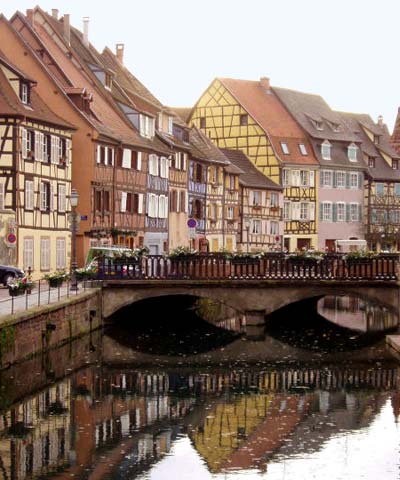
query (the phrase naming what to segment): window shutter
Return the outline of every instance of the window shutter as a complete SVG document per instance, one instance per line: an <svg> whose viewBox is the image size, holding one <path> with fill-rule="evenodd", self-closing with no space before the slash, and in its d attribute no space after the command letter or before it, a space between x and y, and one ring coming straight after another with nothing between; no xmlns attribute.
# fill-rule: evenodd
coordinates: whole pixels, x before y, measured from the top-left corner
<svg viewBox="0 0 400 480"><path fill-rule="evenodd" d="M337 205L338 204L334 203L332 205L332 221L335 222L337 221Z"/></svg>
<svg viewBox="0 0 400 480"><path fill-rule="evenodd" d="M50 196L48 203L50 212L54 210L54 190L53 185L51 182L49 185L49 198Z"/></svg>
<svg viewBox="0 0 400 480"><path fill-rule="evenodd" d="M350 173L348 172L346 172L346 187L347 189L350 188Z"/></svg>
<svg viewBox="0 0 400 480"><path fill-rule="evenodd" d="M97 145L96 150L96 163L99 164L101 163L100 145Z"/></svg>
<svg viewBox="0 0 400 480"><path fill-rule="evenodd" d="M359 173L358 176L358 188L361 189L363 188L363 183L364 177L363 173Z"/></svg>
<svg viewBox="0 0 400 480"><path fill-rule="evenodd" d="M183 164L182 168L185 172L187 168L187 155L188 157L187 153L184 153L183 156Z"/></svg>
<svg viewBox="0 0 400 480"><path fill-rule="evenodd" d="M319 220L322 221L323 221L323 204L324 203L320 202L319 207Z"/></svg>
<svg viewBox="0 0 400 480"><path fill-rule="evenodd" d="M121 194L121 204L120 211L122 212L126 212L127 198L127 192L122 191Z"/></svg>
<svg viewBox="0 0 400 480"><path fill-rule="evenodd" d="M349 222L350 220L350 204L346 204L346 222Z"/></svg>
<svg viewBox="0 0 400 480"><path fill-rule="evenodd" d="M40 134L41 140L41 159L43 162L47 162L49 160L47 159L45 154L47 146L47 140L46 136L42 133ZM51 152L47 152L47 155L51 154L49 153Z"/></svg>
<svg viewBox="0 0 400 480"><path fill-rule="evenodd" d="M131 168L131 150L127 149L123 149L122 167L125 168Z"/></svg>
<svg viewBox="0 0 400 480"><path fill-rule="evenodd" d="M315 203L311 202L310 201L309 208L309 219L312 221L316 220L315 219Z"/></svg>
<svg viewBox="0 0 400 480"><path fill-rule="evenodd" d="M223 176L224 174L223 169L222 167L218 167L217 172L218 170L218 183L222 185L223 183Z"/></svg>
<svg viewBox="0 0 400 480"><path fill-rule="evenodd" d="M358 206L358 220L359 222L363 221L362 212L362 206L360 203ZM393 213L394 214L394 211L390 211ZM394 215L392 216L394 217Z"/></svg>
<svg viewBox="0 0 400 480"><path fill-rule="evenodd" d="M142 152L140 151L138 152L137 153L137 170L139 170L139 172L142 168Z"/></svg>
<svg viewBox="0 0 400 480"><path fill-rule="evenodd" d="M24 128L22 128L22 158L27 158L28 154L27 146L28 138L28 133L26 129Z"/></svg>
<svg viewBox="0 0 400 480"><path fill-rule="evenodd" d="M225 189L229 189L230 187L230 178L228 174L225 177Z"/></svg>
<svg viewBox="0 0 400 480"><path fill-rule="evenodd" d="M138 213L141 214L143 213L143 199L144 195L141 193L139 193L138 196Z"/></svg>
<svg viewBox="0 0 400 480"><path fill-rule="evenodd" d="M333 188L336 188L337 186L337 178L336 173L337 173L336 171L332 171Z"/></svg>
<svg viewBox="0 0 400 480"><path fill-rule="evenodd" d="M188 192L186 191L184 192L185 196L185 203L184 212L187 213L188 211L188 201L189 203L188 196Z"/></svg>
<svg viewBox="0 0 400 480"><path fill-rule="evenodd" d="M51 135L50 138L50 152L48 152L50 162L52 163L56 163L55 145L55 141L56 137L53 135Z"/></svg>
<svg viewBox="0 0 400 480"><path fill-rule="evenodd" d="M39 132L35 132L35 139L34 152L35 160L40 161L41 161L40 149L41 143L40 134Z"/></svg>
<svg viewBox="0 0 400 480"><path fill-rule="evenodd" d="M315 185L315 174L314 170L310 170L309 173L309 183L310 187L314 187Z"/></svg>
<svg viewBox="0 0 400 480"><path fill-rule="evenodd" d="M72 142L70 139L66 139L66 160L68 165L71 165L72 161Z"/></svg>

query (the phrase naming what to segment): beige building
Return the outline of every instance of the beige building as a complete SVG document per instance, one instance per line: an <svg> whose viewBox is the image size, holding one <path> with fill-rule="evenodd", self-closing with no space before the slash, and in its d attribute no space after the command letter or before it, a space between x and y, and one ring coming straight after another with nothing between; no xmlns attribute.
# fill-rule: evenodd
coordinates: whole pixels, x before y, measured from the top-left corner
<svg viewBox="0 0 400 480"><path fill-rule="evenodd" d="M35 91L36 82L11 63L4 55L0 53L0 116L1 120L0 131L0 213L1 223L0 262L19 266L25 270L32 269L33 278L39 278L48 272L61 269L69 269L71 240L69 220L70 207L69 202L71 187L71 153L72 149L71 134L74 127L53 113L46 105Z"/></svg>

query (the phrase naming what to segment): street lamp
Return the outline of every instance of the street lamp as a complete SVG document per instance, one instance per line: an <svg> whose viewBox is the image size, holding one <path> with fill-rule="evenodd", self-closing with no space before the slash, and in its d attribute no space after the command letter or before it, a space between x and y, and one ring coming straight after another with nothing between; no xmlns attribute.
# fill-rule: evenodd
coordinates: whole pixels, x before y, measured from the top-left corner
<svg viewBox="0 0 400 480"><path fill-rule="evenodd" d="M249 252L249 238L250 224L250 220L248 219L247 218L244 222L244 226L246 230L247 234L246 233L247 250L247 255Z"/></svg>
<svg viewBox="0 0 400 480"><path fill-rule="evenodd" d="M77 278L76 277L77 261L76 242L76 238L78 227L78 221L76 209L79 199L79 195L76 189L72 189L70 196L70 202L72 210L71 217L71 230L72 234L71 257L71 283L70 290L74 291L78 290Z"/></svg>

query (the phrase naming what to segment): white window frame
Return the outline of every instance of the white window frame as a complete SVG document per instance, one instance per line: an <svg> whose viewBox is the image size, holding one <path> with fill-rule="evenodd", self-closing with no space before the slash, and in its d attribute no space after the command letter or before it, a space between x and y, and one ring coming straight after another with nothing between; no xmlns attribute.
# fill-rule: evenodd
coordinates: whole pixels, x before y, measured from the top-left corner
<svg viewBox="0 0 400 480"><path fill-rule="evenodd" d="M277 192L271 192L270 195L270 206L273 207L279 207L279 196Z"/></svg>
<svg viewBox="0 0 400 480"><path fill-rule="evenodd" d="M310 185L310 172L307 170L300 170L300 186L305 187L311 186Z"/></svg>
<svg viewBox="0 0 400 480"><path fill-rule="evenodd" d="M333 171L331 170L323 170L321 171L322 181L322 187L325 188L332 188L333 184ZM330 176L330 181L326 182L329 178Z"/></svg>
<svg viewBox="0 0 400 480"><path fill-rule="evenodd" d="M262 234L262 223L261 219L251 219L251 224L250 233L253 235L258 235Z"/></svg>
<svg viewBox="0 0 400 480"><path fill-rule="evenodd" d="M336 171L336 187L339 188L343 189L346 188L346 172L342 171ZM339 183L339 179L341 180Z"/></svg>
<svg viewBox="0 0 400 480"><path fill-rule="evenodd" d="M58 212L63 213L66 211L66 185L64 184L58 184L58 208Z"/></svg>
<svg viewBox="0 0 400 480"><path fill-rule="evenodd" d="M27 83L21 82L21 100L23 104L28 104L29 98L29 87Z"/></svg>
<svg viewBox="0 0 400 480"><path fill-rule="evenodd" d="M300 152L303 156L307 156L308 154L306 147L304 143L299 143L298 145Z"/></svg>
<svg viewBox="0 0 400 480"><path fill-rule="evenodd" d="M40 182L40 210L44 212L48 211L50 208L50 200L48 197L50 188L49 190L47 187L48 184L49 186L49 182L42 182L44 181Z"/></svg>
<svg viewBox="0 0 400 480"><path fill-rule="evenodd" d="M291 216L291 202L289 201L285 201L283 207L283 219L286 220L290 220Z"/></svg>
<svg viewBox="0 0 400 480"><path fill-rule="evenodd" d="M130 149L129 149L124 148L123 150L122 167L123 168L131 169L131 165L132 153Z"/></svg>
<svg viewBox="0 0 400 480"><path fill-rule="evenodd" d="M290 184L290 180L291 176L290 174L290 170L286 169L283 169L282 174L282 180L283 186L289 186Z"/></svg>
<svg viewBox="0 0 400 480"><path fill-rule="evenodd" d="M350 188L353 189L358 189L359 187L359 176L358 172L350 172Z"/></svg>
<svg viewBox="0 0 400 480"><path fill-rule="evenodd" d="M310 209L309 202L300 202L300 220L305 221L309 220L310 214Z"/></svg>
<svg viewBox="0 0 400 480"><path fill-rule="evenodd" d="M262 198L262 196L261 191L257 190L254 190L250 191L250 206L257 207L257 206L261 206Z"/></svg>
<svg viewBox="0 0 400 480"><path fill-rule="evenodd" d="M33 210L34 208L34 181L32 180L25 179L25 183L24 190L25 188L24 195L24 208L27 210Z"/></svg>
<svg viewBox="0 0 400 480"><path fill-rule="evenodd" d="M322 221L327 222L332 222L332 212L333 214L332 202L322 202Z"/></svg>
<svg viewBox="0 0 400 480"><path fill-rule="evenodd" d="M339 222L345 222L346 220L346 206L345 202L337 202L336 205L336 221Z"/></svg>
<svg viewBox="0 0 400 480"><path fill-rule="evenodd" d="M375 185L375 195L380 197L384 196L385 192L385 186L383 182L376 182ZM378 185L381 186L382 186L382 193L378 193Z"/></svg>
<svg viewBox="0 0 400 480"><path fill-rule="evenodd" d="M321 155L323 160L331 160L331 146L330 142L326 141L324 141L321 145Z"/></svg>
<svg viewBox="0 0 400 480"><path fill-rule="evenodd" d="M172 116L168 116L168 134L172 135L173 133L173 118Z"/></svg>
<svg viewBox="0 0 400 480"><path fill-rule="evenodd" d="M155 154L150 154L149 157L149 174L154 176L158 176L159 174L159 161L158 163L159 157Z"/></svg>
<svg viewBox="0 0 400 480"><path fill-rule="evenodd" d="M358 147L354 144L350 144L348 147L348 158L350 162L357 162L358 159L357 158Z"/></svg>
<svg viewBox="0 0 400 480"><path fill-rule="evenodd" d="M121 197L120 212L124 213L126 212L127 204L127 193L129 193L125 191L121 191Z"/></svg>
<svg viewBox="0 0 400 480"><path fill-rule="evenodd" d="M290 154L290 152L287 142L285 142L281 141L280 143L283 154L288 155Z"/></svg>
<svg viewBox="0 0 400 480"><path fill-rule="evenodd" d="M24 237L23 242L23 267L26 272L30 267L33 271L34 267L34 239L31 237Z"/></svg>
<svg viewBox="0 0 400 480"><path fill-rule="evenodd" d="M234 207L232 206L227 206L227 213L226 213L228 221L229 220L233 220L234 218Z"/></svg>
<svg viewBox="0 0 400 480"><path fill-rule="evenodd" d="M279 222L277 221L271 220L269 223L269 234L272 235L279 235Z"/></svg>
<svg viewBox="0 0 400 480"><path fill-rule="evenodd" d="M350 202L349 221L352 222L358 222L360 221L359 214L359 203L353 202L351 204Z"/></svg>

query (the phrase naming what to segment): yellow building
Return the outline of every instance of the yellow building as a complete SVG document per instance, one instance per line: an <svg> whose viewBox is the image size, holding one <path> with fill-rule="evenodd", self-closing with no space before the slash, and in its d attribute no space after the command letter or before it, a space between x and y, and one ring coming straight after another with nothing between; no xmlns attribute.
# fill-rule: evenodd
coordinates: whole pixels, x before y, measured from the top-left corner
<svg viewBox="0 0 400 480"><path fill-rule="evenodd" d="M32 269L33 278L39 278L49 271L69 268L70 254L69 198L71 189L71 135L73 127L53 113L35 92L36 82L10 63L8 59L0 55L0 89L2 93L0 101L0 160L0 197L1 235L0 263L14 264L25 270Z"/></svg>
<svg viewBox="0 0 400 480"><path fill-rule="evenodd" d="M279 185L283 185L285 180L284 200L287 204L285 211L284 245L289 250L306 247L315 247L317 243L317 223L316 206L317 194L316 171L319 165L308 140L303 131L289 114L274 93L267 78L263 78L259 81L252 81L217 78L211 84L198 101L190 114L189 123L198 127L221 148L241 150L262 173ZM278 207L284 209L282 202Z"/></svg>

